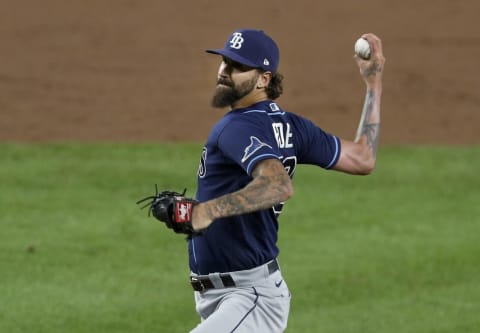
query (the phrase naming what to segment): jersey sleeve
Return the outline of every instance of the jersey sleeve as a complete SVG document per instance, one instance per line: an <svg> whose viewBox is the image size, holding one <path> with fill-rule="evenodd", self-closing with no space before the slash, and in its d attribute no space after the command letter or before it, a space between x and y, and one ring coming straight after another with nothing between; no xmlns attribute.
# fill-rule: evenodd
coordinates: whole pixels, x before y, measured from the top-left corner
<svg viewBox="0 0 480 333"><path fill-rule="evenodd" d="M229 122L218 136L218 146L225 155L243 168L248 175L251 175L253 169L256 164L262 160L272 158L278 159L282 157L278 149L275 139L271 131L266 131L264 127L252 119L241 118Z"/></svg>
<svg viewBox="0 0 480 333"><path fill-rule="evenodd" d="M326 132L309 120L303 118L299 118L299 124L296 125L300 127L301 143L301 147L299 155L299 163L306 164L312 164L317 165L325 169L330 169L334 167L338 161L340 156L341 148L340 138Z"/></svg>

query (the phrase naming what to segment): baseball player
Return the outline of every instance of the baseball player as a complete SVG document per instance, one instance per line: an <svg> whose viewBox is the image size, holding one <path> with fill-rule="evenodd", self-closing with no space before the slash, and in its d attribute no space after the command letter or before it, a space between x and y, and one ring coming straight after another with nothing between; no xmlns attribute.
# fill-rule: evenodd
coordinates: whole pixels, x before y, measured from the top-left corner
<svg viewBox="0 0 480 333"><path fill-rule="evenodd" d="M285 110L274 101L282 94L282 75L278 72L279 50L273 39L260 30L244 29L232 32L223 48L206 50L221 57L212 106L230 109L214 126L203 149L198 172L198 187L195 199L185 198L184 194L166 191L151 197L150 207L154 216L176 232L188 234L188 247L191 284L195 292L196 310L202 320L191 332L195 333L258 332L264 333L283 332L287 326L291 295L280 269L277 244L278 220L284 204L293 194L292 178L298 164L312 164L322 168L363 175L371 173L375 165L380 126L380 105L382 90L382 74L385 61L380 39L372 33L363 35L370 45L372 56L367 60L354 56L366 85L366 95L356 138L351 141L329 134L305 118ZM301 221L284 221L283 223L300 223Z"/></svg>

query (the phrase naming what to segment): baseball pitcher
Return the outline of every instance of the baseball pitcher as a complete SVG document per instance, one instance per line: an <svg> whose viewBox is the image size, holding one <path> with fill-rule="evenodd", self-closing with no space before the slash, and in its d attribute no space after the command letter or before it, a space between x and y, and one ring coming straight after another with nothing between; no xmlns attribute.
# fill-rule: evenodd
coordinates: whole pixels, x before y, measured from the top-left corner
<svg viewBox="0 0 480 333"><path fill-rule="evenodd" d="M202 150L198 172L198 189L194 199L185 197L185 193L164 191L144 199L152 214L175 232L188 235L190 282L195 294L196 310L202 321L190 332L197 333L257 332L266 333L283 332L287 326L291 294L283 277L278 258L277 240L279 220L284 204L293 194L292 179L298 164L308 164L356 175L370 174L375 166L380 127L380 104L382 92L382 77L385 60L380 39L371 33L361 36L369 43L369 56L354 56L366 85L366 95L356 138L350 141L328 133L309 120L283 109L275 100L283 93L283 76L278 72L279 50L275 41L261 30L242 29L232 32L221 49L210 49L206 51L221 56L212 103L215 108L228 108L227 112L213 127Z"/></svg>

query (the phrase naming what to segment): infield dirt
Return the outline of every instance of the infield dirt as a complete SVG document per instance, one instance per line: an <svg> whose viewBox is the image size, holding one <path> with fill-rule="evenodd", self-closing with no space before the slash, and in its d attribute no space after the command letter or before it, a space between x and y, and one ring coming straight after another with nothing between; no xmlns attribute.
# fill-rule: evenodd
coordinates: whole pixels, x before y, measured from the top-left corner
<svg viewBox="0 0 480 333"><path fill-rule="evenodd" d="M0 11L0 141L38 142L57 141L116 141L129 142L204 141L210 128L224 111L212 109L209 105L219 61L217 57L204 53L205 48L220 47L233 29L248 27L263 29L277 40L281 50L280 72L285 75L285 93L278 101L285 109L307 116L326 130L346 138L354 137L364 97L364 86L353 58L353 43L363 32L374 32L382 38L387 61L384 82L381 143L387 144L480 144L480 40L478 18L480 2L475 0L383 1L246 1L234 3L202 0L192 1L119 0L115 1L5 0Z"/></svg>

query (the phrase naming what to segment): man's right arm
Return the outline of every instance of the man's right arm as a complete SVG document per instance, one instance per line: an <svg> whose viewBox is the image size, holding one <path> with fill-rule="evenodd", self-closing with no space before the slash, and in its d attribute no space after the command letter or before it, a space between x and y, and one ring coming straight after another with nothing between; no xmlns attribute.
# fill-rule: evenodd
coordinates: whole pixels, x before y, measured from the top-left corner
<svg viewBox="0 0 480 333"><path fill-rule="evenodd" d="M291 179L281 162L273 158L259 161L252 171L253 180L242 189L196 205L193 211L193 216L192 223L195 230L201 230L207 228L215 219L248 213L273 207L273 206L289 199L293 194L293 188Z"/></svg>

